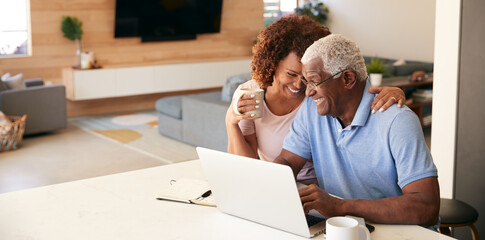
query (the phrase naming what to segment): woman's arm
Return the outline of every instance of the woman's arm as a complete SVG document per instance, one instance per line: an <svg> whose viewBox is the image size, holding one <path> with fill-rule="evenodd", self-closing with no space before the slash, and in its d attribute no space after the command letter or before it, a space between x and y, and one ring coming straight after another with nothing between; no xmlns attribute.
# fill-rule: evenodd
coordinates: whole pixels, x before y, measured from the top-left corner
<svg viewBox="0 0 485 240"><path fill-rule="evenodd" d="M225 118L228 141L228 152L234 154L254 158L258 158L257 149L257 139L255 133L250 135L244 136L238 124L242 119L251 118L243 114L246 112L254 109L255 102L249 97L243 96L239 103L238 109L243 115L236 115L234 112L232 106L234 102L233 100L231 104L226 113L226 120Z"/></svg>
<svg viewBox="0 0 485 240"><path fill-rule="evenodd" d="M377 87L375 88L369 88L368 91L372 93L378 93L378 94L374 100L371 105L372 113L374 113L378 111L382 112L384 111L391 106L396 103L398 107L402 107L403 104L405 100L405 96L403 90L399 88L395 87Z"/></svg>

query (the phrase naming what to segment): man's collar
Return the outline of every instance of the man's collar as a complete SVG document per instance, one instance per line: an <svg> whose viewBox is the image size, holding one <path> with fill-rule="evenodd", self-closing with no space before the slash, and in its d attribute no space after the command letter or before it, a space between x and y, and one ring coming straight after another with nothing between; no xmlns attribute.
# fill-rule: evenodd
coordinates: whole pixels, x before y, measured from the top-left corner
<svg viewBox="0 0 485 240"><path fill-rule="evenodd" d="M375 95L369 92L368 89L371 88L369 77L368 78L367 76L366 83L361 101L354 117L350 126L364 126L366 123L371 110L371 104L375 96Z"/></svg>

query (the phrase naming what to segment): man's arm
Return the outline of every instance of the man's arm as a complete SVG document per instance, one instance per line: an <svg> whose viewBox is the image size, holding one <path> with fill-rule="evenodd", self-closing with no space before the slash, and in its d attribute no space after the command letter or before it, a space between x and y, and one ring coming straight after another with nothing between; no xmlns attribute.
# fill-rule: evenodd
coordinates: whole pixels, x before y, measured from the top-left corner
<svg viewBox="0 0 485 240"><path fill-rule="evenodd" d="M333 197L315 185L311 185L300 190L300 195L305 212L308 213L311 209L315 209L323 215L327 217L350 215L362 217L371 222L380 223L391 223L408 224L433 225L437 223L439 214L440 197L439 188L437 177L428 177L410 183L402 189L404 195L396 197L391 197L378 200L370 200L358 199L346 200Z"/></svg>
<svg viewBox="0 0 485 240"><path fill-rule="evenodd" d="M280 154L274 161L274 163L282 164L285 165L290 166L296 179L297 174L298 174L306 162L308 160L295 154L284 149L283 148Z"/></svg>

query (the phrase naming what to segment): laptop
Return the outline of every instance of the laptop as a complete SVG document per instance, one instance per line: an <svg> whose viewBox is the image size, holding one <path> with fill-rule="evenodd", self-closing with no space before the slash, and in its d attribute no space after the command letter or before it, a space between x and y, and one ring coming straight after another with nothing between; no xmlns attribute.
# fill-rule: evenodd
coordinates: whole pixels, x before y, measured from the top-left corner
<svg viewBox="0 0 485 240"><path fill-rule="evenodd" d="M217 203L217 207L221 212L248 220L308 238L314 237L324 232L325 220L311 216L305 216L301 201L298 192L297 186L291 167L250 158L235 155L205 148L197 147L197 151L201 164ZM312 224L307 223L307 218Z"/></svg>

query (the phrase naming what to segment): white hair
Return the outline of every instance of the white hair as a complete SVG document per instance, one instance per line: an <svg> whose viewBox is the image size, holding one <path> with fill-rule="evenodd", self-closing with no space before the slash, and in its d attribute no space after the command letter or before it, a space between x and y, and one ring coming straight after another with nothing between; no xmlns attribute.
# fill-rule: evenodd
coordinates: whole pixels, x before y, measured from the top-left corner
<svg viewBox="0 0 485 240"><path fill-rule="evenodd" d="M333 75L346 69L352 69L356 74L358 80L365 81L367 74L366 68L363 57L356 43L349 39L339 34L331 34L316 41L309 47L306 50L301 60L302 64L306 64L313 59L320 57L323 63L323 65L326 71ZM336 77L340 77L339 73Z"/></svg>

